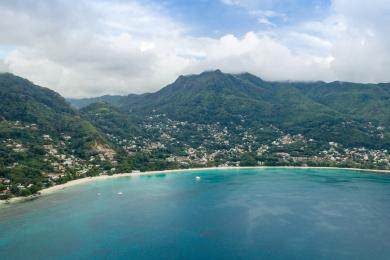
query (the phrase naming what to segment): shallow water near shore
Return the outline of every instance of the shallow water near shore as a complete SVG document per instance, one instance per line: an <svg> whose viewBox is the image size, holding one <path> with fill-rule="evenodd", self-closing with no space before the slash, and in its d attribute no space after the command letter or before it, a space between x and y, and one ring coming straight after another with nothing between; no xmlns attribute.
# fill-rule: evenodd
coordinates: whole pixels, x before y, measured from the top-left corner
<svg viewBox="0 0 390 260"><path fill-rule="evenodd" d="M198 259L202 258L213 259L318 259L390 259L390 175L339 170L299 169L237 169L233 170L215 170L116 178L81 184L29 202L16 204L0 210L0 259ZM196 176L202 177L197 181Z"/></svg>

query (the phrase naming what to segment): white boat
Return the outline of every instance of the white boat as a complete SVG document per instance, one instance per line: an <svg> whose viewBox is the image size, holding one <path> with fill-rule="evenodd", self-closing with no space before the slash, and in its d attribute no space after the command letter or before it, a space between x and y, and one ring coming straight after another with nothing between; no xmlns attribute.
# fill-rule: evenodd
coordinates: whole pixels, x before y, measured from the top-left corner
<svg viewBox="0 0 390 260"><path fill-rule="evenodd" d="M116 194L121 195L123 194L123 192L119 192Z"/></svg>
<svg viewBox="0 0 390 260"><path fill-rule="evenodd" d="M200 180L201 179L200 176L196 176L195 178L196 180Z"/></svg>

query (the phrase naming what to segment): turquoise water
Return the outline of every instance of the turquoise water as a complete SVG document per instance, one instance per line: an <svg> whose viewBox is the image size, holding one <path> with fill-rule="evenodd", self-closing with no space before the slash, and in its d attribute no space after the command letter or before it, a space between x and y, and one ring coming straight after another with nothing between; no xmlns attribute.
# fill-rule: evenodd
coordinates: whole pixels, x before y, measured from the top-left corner
<svg viewBox="0 0 390 260"><path fill-rule="evenodd" d="M71 188L31 202L18 204L0 210L0 259L390 259L390 175L334 170L280 169L243 169L239 170L220 170L135 177L126 177L93 182ZM198 175L202 178L198 181L194 178Z"/></svg>

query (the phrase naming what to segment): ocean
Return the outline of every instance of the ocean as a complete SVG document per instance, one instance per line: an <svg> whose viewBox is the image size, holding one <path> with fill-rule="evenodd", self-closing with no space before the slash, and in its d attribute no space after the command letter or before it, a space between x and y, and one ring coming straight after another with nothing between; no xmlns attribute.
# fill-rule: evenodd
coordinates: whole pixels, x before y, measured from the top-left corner
<svg viewBox="0 0 390 260"><path fill-rule="evenodd" d="M342 170L298 169L275 169L212 170L107 179L77 185L33 201L11 205L0 210L0 259L390 259L390 175Z"/></svg>

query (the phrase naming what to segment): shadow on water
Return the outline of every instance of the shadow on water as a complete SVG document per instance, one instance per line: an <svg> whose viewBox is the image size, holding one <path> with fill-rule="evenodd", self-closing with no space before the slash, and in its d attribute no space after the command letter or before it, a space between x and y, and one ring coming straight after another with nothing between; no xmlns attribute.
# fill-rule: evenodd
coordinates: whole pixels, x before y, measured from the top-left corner
<svg viewBox="0 0 390 260"><path fill-rule="evenodd" d="M139 176L140 178L151 179L159 179L166 178L168 174L162 173L160 174L155 174L145 175Z"/></svg>

